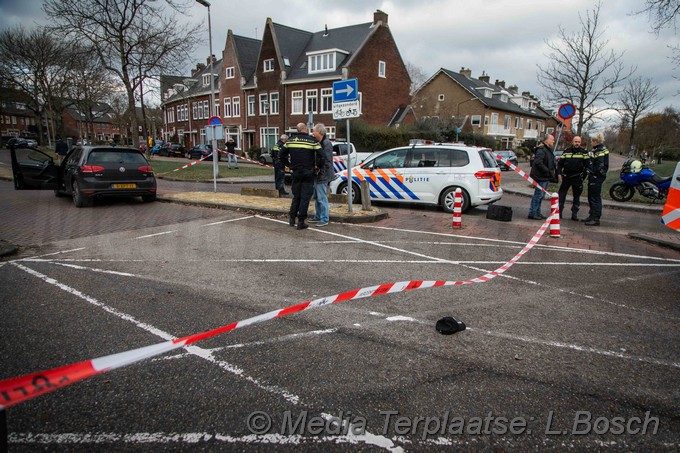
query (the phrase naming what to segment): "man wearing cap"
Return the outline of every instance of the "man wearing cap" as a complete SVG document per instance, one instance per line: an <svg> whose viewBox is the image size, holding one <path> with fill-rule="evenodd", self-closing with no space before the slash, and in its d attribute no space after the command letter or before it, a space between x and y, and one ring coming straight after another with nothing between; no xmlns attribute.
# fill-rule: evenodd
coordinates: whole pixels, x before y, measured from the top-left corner
<svg viewBox="0 0 680 453"><path fill-rule="evenodd" d="M297 229L302 230L310 227L305 221L308 215L308 208L314 189L314 178L317 165L324 166L324 158L321 152L321 146L315 138L309 135L307 127L304 123L298 123L297 132L292 134L279 153L279 158L284 166L292 168L292 185L291 189L293 196L289 213L289 226L295 226L297 217Z"/></svg>
<svg viewBox="0 0 680 453"><path fill-rule="evenodd" d="M601 194L602 186L607 176L609 164L609 150L604 146L602 134L598 134L591 139L592 145L588 167L588 202L590 207L589 216L584 220L586 226L599 226L602 212L602 203Z"/></svg>

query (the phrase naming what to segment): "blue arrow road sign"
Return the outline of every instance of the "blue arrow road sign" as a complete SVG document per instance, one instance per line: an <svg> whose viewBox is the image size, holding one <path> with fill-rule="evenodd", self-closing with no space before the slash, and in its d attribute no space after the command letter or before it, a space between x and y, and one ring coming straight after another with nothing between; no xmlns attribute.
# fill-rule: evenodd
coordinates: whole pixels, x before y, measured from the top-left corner
<svg viewBox="0 0 680 453"><path fill-rule="evenodd" d="M337 103L350 101L354 101L358 100L358 81L355 77L355 79L350 79L333 82L333 103Z"/></svg>

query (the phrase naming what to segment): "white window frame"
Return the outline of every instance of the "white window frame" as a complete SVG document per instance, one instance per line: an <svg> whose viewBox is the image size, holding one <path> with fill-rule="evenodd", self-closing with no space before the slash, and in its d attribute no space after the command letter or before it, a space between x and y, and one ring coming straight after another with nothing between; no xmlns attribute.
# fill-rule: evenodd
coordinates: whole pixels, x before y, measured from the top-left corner
<svg viewBox="0 0 680 453"><path fill-rule="evenodd" d="M305 95L305 113L310 113L310 111L314 113L318 113L318 89L313 89L311 90L306 90ZM310 109L310 100L313 104L312 109Z"/></svg>
<svg viewBox="0 0 680 453"><path fill-rule="evenodd" d="M231 117L232 113L231 102L231 98L229 97L225 97L224 100L224 118Z"/></svg>
<svg viewBox="0 0 680 453"><path fill-rule="evenodd" d="M255 111L256 103L255 96L253 95L248 95L247 100L248 104L247 109L247 115L250 116L255 116Z"/></svg>
<svg viewBox="0 0 680 453"><path fill-rule="evenodd" d="M504 124L504 129L509 130L511 126L512 121L512 117L509 115L504 115L504 121L503 126Z"/></svg>
<svg viewBox="0 0 680 453"><path fill-rule="evenodd" d="M260 93L259 96L259 115L262 116L268 115L269 109L269 97L268 93Z"/></svg>
<svg viewBox="0 0 680 453"><path fill-rule="evenodd" d="M216 97L214 100L215 107L214 112L215 110L215 116L219 117L220 115L220 103L218 98Z"/></svg>
<svg viewBox="0 0 680 453"><path fill-rule="evenodd" d="M210 85L210 74L204 74L202 78L203 87L211 86Z"/></svg>
<svg viewBox="0 0 680 453"><path fill-rule="evenodd" d="M386 62L381 60L379 60L378 65L378 77L382 78L386 78Z"/></svg>
<svg viewBox="0 0 680 453"><path fill-rule="evenodd" d="M314 73L333 72L336 68L336 52L326 52L322 53L308 54L308 73L312 74Z"/></svg>
<svg viewBox="0 0 680 453"><path fill-rule="evenodd" d="M260 127L260 145L261 147L269 149L275 145L279 136L279 127ZM266 139L269 137L269 140Z"/></svg>
<svg viewBox="0 0 680 453"><path fill-rule="evenodd" d="M227 67L225 70L225 78L227 79L231 79L235 78L235 69L232 65L232 67Z"/></svg>
<svg viewBox="0 0 680 453"><path fill-rule="evenodd" d="M498 113L492 113L491 116L491 124L494 125L498 125L499 115Z"/></svg>
<svg viewBox="0 0 680 453"><path fill-rule="evenodd" d="M304 105L303 90L296 90L291 92L291 114L300 114L300 115L304 113Z"/></svg>
<svg viewBox="0 0 680 453"><path fill-rule="evenodd" d="M232 98L232 117L239 117L241 116L240 105L240 97L236 96Z"/></svg>
<svg viewBox="0 0 680 453"><path fill-rule="evenodd" d="M202 118L204 119L209 118L210 113L209 108L209 102L208 100L204 100L203 103L203 114Z"/></svg>
<svg viewBox="0 0 680 453"><path fill-rule="evenodd" d="M471 115L471 125L474 126L480 127L481 125L481 115Z"/></svg>
<svg viewBox="0 0 680 453"><path fill-rule="evenodd" d="M332 113L333 93L332 88L325 88L320 90L321 94L321 109L320 113Z"/></svg>
<svg viewBox="0 0 680 453"><path fill-rule="evenodd" d="M271 92L269 95L269 99L270 103L269 108L269 114L272 115L278 115L279 113L279 92Z"/></svg>
<svg viewBox="0 0 680 453"><path fill-rule="evenodd" d="M272 58L273 59L268 59L263 61L263 72L273 72L274 70L274 59Z"/></svg>

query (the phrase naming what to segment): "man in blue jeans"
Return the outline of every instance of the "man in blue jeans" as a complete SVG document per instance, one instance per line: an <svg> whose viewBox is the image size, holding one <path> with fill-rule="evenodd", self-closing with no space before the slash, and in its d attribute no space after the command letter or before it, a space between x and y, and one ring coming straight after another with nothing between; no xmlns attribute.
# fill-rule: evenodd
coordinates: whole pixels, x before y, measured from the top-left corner
<svg viewBox="0 0 680 453"><path fill-rule="evenodd" d="M554 142L554 137L548 134L536 149L530 173L530 177L537 182L540 187L535 188L534 194L531 201L528 217L529 219L542 220L547 218L541 214L541 205L544 195L544 191L540 189L546 189L549 183L557 179L555 164L555 158L552 149Z"/></svg>
<svg viewBox="0 0 680 453"><path fill-rule="evenodd" d="M319 154L323 156L323 162L320 166L317 159L317 172L315 176L314 187L315 215L309 222L316 222L318 227L328 226L329 220L328 185L334 174L332 165L333 159L333 148L331 143L326 134L326 129L324 123L319 123L313 127L313 135L319 142L321 146Z"/></svg>

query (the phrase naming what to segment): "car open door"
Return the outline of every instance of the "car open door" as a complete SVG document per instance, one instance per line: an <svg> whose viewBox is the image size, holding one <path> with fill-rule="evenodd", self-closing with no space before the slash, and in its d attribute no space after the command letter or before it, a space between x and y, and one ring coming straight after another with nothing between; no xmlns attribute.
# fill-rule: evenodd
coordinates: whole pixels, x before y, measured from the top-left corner
<svg viewBox="0 0 680 453"><path fill-rule="evenodd" d="M16 190L40 190L57 189L58 185L59 170L59 166L55 164L53 158L45 153L37 149L24 146L10 148L11 155L14 184Z"/></svg>

